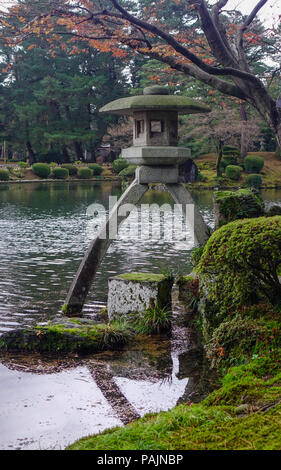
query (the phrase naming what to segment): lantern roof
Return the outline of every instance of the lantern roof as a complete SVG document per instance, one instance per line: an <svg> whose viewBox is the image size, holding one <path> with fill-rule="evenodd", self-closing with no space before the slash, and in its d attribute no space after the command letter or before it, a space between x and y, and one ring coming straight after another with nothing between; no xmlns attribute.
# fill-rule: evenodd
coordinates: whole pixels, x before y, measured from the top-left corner
<svg viewBox="0 0 281 470"><path fill-rule="evenodd" d="M174 111L180 114L207 113L211 109L199 102L182 95L170 95L168 87L160 86L150 86L143 89L143 95L131 96L115 100L107 104L100 109L101 114L102 113L125 115L133 115L133 113L140 111Z"/></svg>

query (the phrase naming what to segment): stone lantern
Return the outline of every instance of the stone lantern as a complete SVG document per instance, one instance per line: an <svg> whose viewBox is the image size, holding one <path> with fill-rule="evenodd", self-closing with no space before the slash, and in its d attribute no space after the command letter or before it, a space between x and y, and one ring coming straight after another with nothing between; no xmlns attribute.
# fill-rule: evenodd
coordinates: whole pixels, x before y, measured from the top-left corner
<svg viewBox="0 0 281 470"><path fill-rule="evenodd" d="M144 194L149 188L149 183L163 183L172 196L175 202L183 207L183 216L189 221L188 207L192 206L194 210L193 219L194 236L197 243L204 244L208 238L209 231L201 215L190 194L182 183L179 183L179 176L178 165L191 158L191 153L189 149L178 146L178 114L206 113L210 111L207 107L184 96L169 94L169 88L161 86L151 86L144 89L143 95L119 99L109 103L99 110L103 113L133 116L133 146L122 151L122 155L129 163L137 165L135 179L123 194L112 209L104 225L90 245L81 263L66 300L66 313L71 315L80 313L94 277L101 262L112 240L112 227L115 227L116 234L121 223L127 216L123 211L119 211L122 205L131 204L136 205Z"/></svg>
<svg viewBox="0 0 281 470"><path fill-rule="evenodd" d="M165 182L170 183L178 183L178 165L191 158L191 153L189 149L178 146L178 114L187 114L209 112L209 109L197 102L187 97L179 95L169 95L169 88L162 86L151 86L144 89L143 95L118 99L106 105L100 109L101 113L128 115L133 117L133 146L122 151L122 156L131 164L142 165L149 166L146 169L138 168L136 176L139 183ZM167 175L166 181L163 181L164 173Z"/></svg>

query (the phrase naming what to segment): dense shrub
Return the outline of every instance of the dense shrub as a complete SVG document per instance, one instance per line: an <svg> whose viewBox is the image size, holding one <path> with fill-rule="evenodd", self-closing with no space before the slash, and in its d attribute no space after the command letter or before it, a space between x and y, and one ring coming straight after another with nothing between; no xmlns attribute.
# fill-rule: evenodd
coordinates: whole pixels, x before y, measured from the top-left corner
<svg viewBox="0 0 281 470"><path fill-rule="evenodd" d="M248 174L246 178L246 182L248 186L256 188L260 188L262 184L262 176L259 174Z"/></svg>
<svg viewBox="0 0 281 470"><path fill-rule="evenodd" d="M61 167L67 169L69 173L70 176L72 176L76 175L78 170L76 166L72 164L68 163L70 164L65 163L67 164L62 164Z"/></svg>
<svg viewBox="0 0 281 470"><path fill-rule="evenodd" d="M4 181L8 181L9 179L9 171L7 169L1 168L0 169L0 180Z"/></svg>
<svg viewBox="0 0 281 470"><path fill-rule="evenodd" d="M242 170L240 166L234 165L228 165L225 170L226 177L232 180L236 181L240 179Z"/></svg>
<svg viewBox="0 0 281 470"><path fill-rule="evenodd" d="M114 172L119 174L120 171L129 166L129 164L126 160L122 158L117 158L119 159L114 160L112 164L112 165Z"/></svg>
<svg viewBox="0 0 281 470"><path fill-rule="evenodd" d="M129 166L125 168L119 172L119 176L124 177L131 177L135 175L135 171L137 167L136 165L129 165Z"/></svg>
<svg viewBox="0 0 281 470"><path fill-rule="evenodd" d="M103 171L103 170L102 166L101 166L96 163L91 163L93 164L89 164L88 167L89 168L93 171L93 175L98 176L99 174L100 176Z"/></svg>
<svg viewBox="0 0 281 470"><path fill-rule="evenodd" d="M32 165L32 170L35 174L36 175L42 178L47 178L50 174L51 170L49 165L45 163L36 163Z"/></svg>
<svg viewBox="0 0 281 470"><path fill-rule="evenodd" d="M264 165L264 160L262 157L253 155L248 155L245 159L245 163L244 161L245 166L245 170L249 173L260 173Z"/></svg>
<svg viewBox="0 0 281 470"><path fill-rule="evenodd" d="M281 300L281 286L277 273L281 263L281 216L267 218L263 217L251 219L238 220L225 225L214 232L206 243L196 271L200 274L201 288L208 292L208 300L213 302L216 312L228 312L233 308L237 310L239 306L255 302L259 299L266 298L270 303L275 304Z"/></svg>
<svg viewBox="0 0 281 470"><path fill-rule="evenodd" d="M64 160L64 155L59 153L55 151L52 152L50 152L42 154L37 155L38 162L47 163L51 164L50 163L54 162L57 164L55 165L62 163Z"/></svg>
<svg viewBox="0 0 281 470"><path fill-rule="evenodd" d="M61 167L55 167L52 172L54 177L54 178L59 179L67 179L69 177L69 173L68 169Z"/></svg>
<svg viewBox="0 0 281 470"><path fill-rule="evenodd" d="M78 177L81 179L89 179L93 176L93 172L90 168L86 167L80 167L78 170Z"/></svg>

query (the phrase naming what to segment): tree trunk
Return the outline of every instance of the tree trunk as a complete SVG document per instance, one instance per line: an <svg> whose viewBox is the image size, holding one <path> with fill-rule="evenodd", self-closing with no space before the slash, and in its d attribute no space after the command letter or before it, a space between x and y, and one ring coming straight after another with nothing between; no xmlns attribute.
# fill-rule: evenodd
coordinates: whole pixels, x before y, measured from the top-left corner
<svg viewBox="0 0 281 470"><path fill-rule="evenodd" d="M64 145L62 149L64 163L70 163L70 158L67 147Z"/></svg>
<svg viewBox="0 0 281 470"><path fill-rule="evenodd" d="M244 101L240 105L241 128L241 132L240 151L242 160L244 160L247 155L248 151L248 145L247 124L247 119L246 106Z"/></svg>
<svg viewBox="0 0 281 470"><path fill-rule="evenodd" d="M280 124L277 128L276 135L276 147L275 154L277 158L281 159L281 121Z"/></svg>
<svg viewBox="0 0 281 470"><path fill-rule="evenodd" d="M84 158L82 146L80 142L74 141L73 143L75 152L77 157L77 160L84 161Z"/></svg>
<svg viewBox="0 0 281 470"><path fill-rule="evenodd" d="M34 165L32 164L36 163L36 158L31 145L30 141L27 141L26 144L26 146L28 154L29 161L30 165Z"/></svg>
<svg viewBox="0 0 281 470"><path fill-rule="evenodd" d="M217 177L221 177L222 176L221 167L221 162L223 155L223 141L221 140L218 141L217 150L216 168Z"/></svg>

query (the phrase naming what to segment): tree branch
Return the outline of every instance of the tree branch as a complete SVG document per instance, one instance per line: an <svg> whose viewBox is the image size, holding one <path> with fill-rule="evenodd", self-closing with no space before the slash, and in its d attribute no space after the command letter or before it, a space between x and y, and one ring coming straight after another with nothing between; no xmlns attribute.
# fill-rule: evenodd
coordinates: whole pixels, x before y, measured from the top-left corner
<svg viewBox="0 0 281 470"><path fill-rule="evenodd" d="M260 9L266 4L268 0L260 0L256 5L252 11L243 24L239 27L237 35L236 46L240 61L248 72L250 71L246 58L243 48L243 36L245 32L250 25L252 23Z"/></svg>
<svg viewBox="0 0 281 470"><path fill-rule="evenodd" d="M190 4L194 4L198 11L201 23L201 25L213 54L220 62L223 65L235 67L237 64L236 58L232 54L230 47L226 40L227 39L223 40L217 28L214 23L204 0L188 0ZM214 8L217 15L216 18L218 18L219 9L227 3L227 0L220 0Z"/></svg>
<svg viewBox="0 0 281 470"><path fill-rule="evenodd" d="M247 98L243 91L237 86L230 82L225 81L218 78L203 71L197 67L191 64L177 62L175 58L161 55L153 51L145 52L138 51L143 55L148 55L152 58L160 61L168 65L172 68L201 81L206 84L216 89L221 92L230 96L234 96L245 101Z"/></svg>
<svg viewBox="0 0 281 470"><path fill-rule="evenodd" d="M124 19L128 20L129 22L142 28L160 37L177 52L186 58L203 71L210 75L223 76L230 76L242 79L255 84L256 88L261 92L266 94L267 92L262 82L257 77L250 73L232 67L220 68L211 66L207 64L198 57L183 46L172 36L159 28L135 17L130 14L122 7L119 4L116 0L110 0L116 9L120 12ZM204 0L188 0L191 2L198 2L201 4ZM104 10L103 15L108 15ZM210 18L209 12L208 14Z"/></svg>

